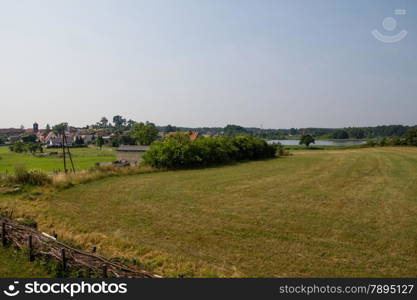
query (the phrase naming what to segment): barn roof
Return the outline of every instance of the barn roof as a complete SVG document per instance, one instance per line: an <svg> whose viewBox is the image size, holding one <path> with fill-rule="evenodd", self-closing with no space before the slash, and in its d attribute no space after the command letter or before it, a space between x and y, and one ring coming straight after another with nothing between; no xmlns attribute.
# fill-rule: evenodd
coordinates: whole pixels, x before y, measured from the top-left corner
<svg viewBox="0 0 417 300"><path fill-rule="evenodd" d="M150 147L151 146L146 146L128 145L120 145L122 146L118 147L116 151L127 152L143 152L147 151Z"/></svg>

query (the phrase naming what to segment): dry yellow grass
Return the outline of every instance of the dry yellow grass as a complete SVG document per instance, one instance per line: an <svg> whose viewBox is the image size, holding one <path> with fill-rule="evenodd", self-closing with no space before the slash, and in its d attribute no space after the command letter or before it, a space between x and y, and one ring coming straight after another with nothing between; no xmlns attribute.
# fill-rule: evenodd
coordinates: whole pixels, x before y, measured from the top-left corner
<svg viewBox="0 0 417 300"><path fill-rule="evenodd" d="M84 184L62 191L55 191L34 201L21 198L4 197L0 198L0 208L14 210L17 215L28 215L38 220L41 228L46 231L56 230L62 237L88 247L98 244L100 252L106 255L138 259L151 269L165 276L244 276L257 277L324 276L347 277L369 276L374 277L417 277L417 148L372 148L355 150L297 152L293 156L266 161L250 162L229 166L196 170L162 172L109 178Z"/></svg>
<svg viewBox="0 0 417 300"><path fill-rule="evenodd" d="M146 166L117 167L113 166L108 166L102 167L91 168L87 170L82 170L75 173L63 173L51 174L52 180L52 186L59 188L66 188L74 186L79 184L83 184L105 178L119 176L134 175L155 172L159 171L159 170Z"/></svg>

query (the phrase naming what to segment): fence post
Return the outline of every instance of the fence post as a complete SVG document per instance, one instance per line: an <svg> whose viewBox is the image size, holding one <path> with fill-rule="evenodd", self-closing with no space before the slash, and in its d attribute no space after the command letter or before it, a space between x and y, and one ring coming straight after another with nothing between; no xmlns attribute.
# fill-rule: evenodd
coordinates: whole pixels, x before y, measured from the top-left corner
<svg viewBox="0 0 417 300"><path fill-rule="evenodd" d="M2 222L2 246L5 247L7 246L6 233L6 223L4 222Z"/></svg>
<svg viewBox="0 0 417 300"><path fill-rule="evenodd" d="M65 250L63 247L61 250L62 267L63 271L67 270L66 269L66 259Z"/></svg>
<svg viewBox="0 0 417 300"><path fill-rule="evenodd" d="M33 240L32 235L29 235L28 240L29 256L29 260L30 262L34 261L33 248Z"/></svg>
<svg viewBox="0 0 417 300"><path fill-rule="evenodd" d="M103 278L107 278L108 277L107 266L108 265L104 264L102 266Z"/></svg>

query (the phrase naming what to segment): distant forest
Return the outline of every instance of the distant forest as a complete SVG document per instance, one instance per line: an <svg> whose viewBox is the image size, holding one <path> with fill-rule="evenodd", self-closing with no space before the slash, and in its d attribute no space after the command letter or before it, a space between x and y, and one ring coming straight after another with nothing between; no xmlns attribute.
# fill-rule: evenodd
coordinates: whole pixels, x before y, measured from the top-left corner
<svg viewBox="0 0 417 300"><path fill-rule="evenodd" d="M227 136L248 135L269 139L288 139L297 137L305 134L309 134L317 138L338 139L367 139L398 136L401 137L405 136L407 130L414 126L394 125L386 125L371 127L358 127L336 128L302 128L280 129L271 129L251 128L234 125L228 125L225 127L203 127L195 128L169 126L158 126L158 130L166 132L183 131L197 131L202 134L221 135Z"/></svg>

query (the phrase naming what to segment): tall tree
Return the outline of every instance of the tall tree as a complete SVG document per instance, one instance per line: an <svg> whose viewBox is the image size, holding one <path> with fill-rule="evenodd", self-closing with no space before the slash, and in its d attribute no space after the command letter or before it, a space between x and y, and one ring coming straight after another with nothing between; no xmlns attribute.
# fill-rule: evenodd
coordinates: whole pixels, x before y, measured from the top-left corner
<svg viewBox="0 0 417 300"><path fill-rule="evenodd" d="M117 127L121 127L125 126L126 122L126 119L119 115L117 115L113 117L113 122L116 128Z"/></svg>
<svg viewBox="0 0 417 300"><path fill-rule="evenodd" d="M132 137L135 139L138 144L143 145L149 145L154 141L155 141L158 136L158 130L154 124L148 122L145 124L142 122L133 125L131 132Z"/></svg>
<svg viewBox="0 0 417 300"><path fill-rule="evenodd" d="M108 124L108 119L106 117L102 117L100 121L101 127L103 128L107 128Z"/></svg>

